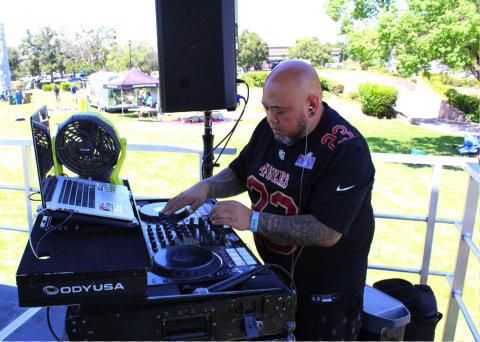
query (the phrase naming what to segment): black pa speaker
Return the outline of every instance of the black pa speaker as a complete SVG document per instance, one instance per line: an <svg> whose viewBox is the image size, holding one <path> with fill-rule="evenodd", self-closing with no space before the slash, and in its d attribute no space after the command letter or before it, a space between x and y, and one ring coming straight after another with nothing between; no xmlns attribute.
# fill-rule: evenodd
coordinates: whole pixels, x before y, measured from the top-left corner
<svg viewBox="0 0 480 342"><path fill-rule="evenodd" d="M237 101L236 96L236 43L235 0L156 0L158 54L159 58L159 75L161 98L161 111L166 112L197 111L220 109L235 110Z"/></svg>

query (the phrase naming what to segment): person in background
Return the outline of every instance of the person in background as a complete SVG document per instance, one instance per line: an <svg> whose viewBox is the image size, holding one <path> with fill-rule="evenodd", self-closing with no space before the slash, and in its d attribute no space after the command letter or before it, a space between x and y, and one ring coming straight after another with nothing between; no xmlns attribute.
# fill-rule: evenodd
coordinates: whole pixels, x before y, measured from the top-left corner
<svg viewBox="0 0 480 342"><path fill-rule="evenodd" d="M146 92L145 103L146 106L151 107L152 107L152 99L151 94L150 92Z"/></svg>
<svg viewBox="0 0 480 342"><path fill-rule="evenodd" d="M247 191L252 204L250 208L235 200L218 201L209 214L213 225L227 225L242 231L252 230L257 250L264 262L281 265L289 271L295 282L297 293L296 328L294 332L297 340L357 340L359 333L363 310L363 297L367 268L367 260L374 231L374 219L371 197L375 171L367 143L359 131L322 100L321 84L315 69L306 62L290 60L281 63L270 73L264 84L262 102L267 116L257 126L250 140L238 156L229 166L212 177L201 181L169 200L160 214L169 215L184 207L193 212L210 197L217 198L231 197Z"/></svg>
<svg viewBox="0 0 480 342"><path fill-rule="evenodd" d="M59 91L60 91L58 87L57 86L56 84L54 87L54 91L55 97L57 102L60 102L60 96Z"/></svg>
<svg viewBox="0 0 480 342"><path fill-rule="evenodd" d="M143 91L140 91L137 96L137 105L139 106L143 106L144 104L144 100Z"/></svg>
<svg viewBox="0 0 480 342"><path fill-rule="evenodd" d="M72 100L72 101L76 103L78 103L77 100L77 92L78 88L74 82L71 88Z"/></svg>

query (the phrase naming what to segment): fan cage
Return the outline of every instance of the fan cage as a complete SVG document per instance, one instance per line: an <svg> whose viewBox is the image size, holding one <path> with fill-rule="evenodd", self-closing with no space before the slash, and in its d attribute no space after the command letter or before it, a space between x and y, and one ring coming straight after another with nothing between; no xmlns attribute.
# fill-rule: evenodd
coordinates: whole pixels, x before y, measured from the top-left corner
<svg viewBox="0 0 480 342"><path fill-rule="evenodd" d="M62 164L68 169L83 178L90 178L96 180L108 182L111 174L117 162L121 148L118 136L114 128L104 121L96 116L88 115L74 115L59 127L55 141L55 150L58 160Z"/></svg>

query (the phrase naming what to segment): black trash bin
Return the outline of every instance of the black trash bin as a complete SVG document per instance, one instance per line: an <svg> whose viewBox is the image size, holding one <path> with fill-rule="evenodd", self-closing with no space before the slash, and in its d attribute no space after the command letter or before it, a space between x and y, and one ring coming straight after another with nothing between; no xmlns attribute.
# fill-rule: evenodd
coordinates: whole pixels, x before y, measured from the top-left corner
<svg viewBox="0 0 480 342"><path fill-rule="evenodd" d="M15 96L12 94L10 94L6 97L8 97L8 101L9 105L15 105Z"/></svg>
<svg viewBox="0 0 480 342"><path fill-rule="evenodd" d="M410 321L410 314L407 308L401 302L378 290L370 286L366 285L364 290L363 315L362 323L359 340L365 341L369 340L382 341L403 341L406 326Z"/></svg>

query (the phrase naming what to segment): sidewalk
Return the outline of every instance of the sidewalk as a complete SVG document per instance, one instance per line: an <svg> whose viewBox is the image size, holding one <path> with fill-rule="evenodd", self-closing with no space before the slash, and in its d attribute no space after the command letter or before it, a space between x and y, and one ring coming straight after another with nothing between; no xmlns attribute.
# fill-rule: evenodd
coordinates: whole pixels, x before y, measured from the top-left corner
<svg viewBox="0 0 480 342"><path fill-rule="evenodd" d="M443 98L436 93L418 76L415 91L403 92L399 98L396 108L406 116L411 124L420 126L423 128L459 136L463 136L466 134L473 134L480 135L480 125L477 123L471 123L452 121L438 118L440 108Z"/></svg>
<svg viewBox="0 0 480 342"><path fill-rule="evenodd" d="M470 123L451 121L443 119L433 118L412 118L409 120L412 125L418 125L423 128L459 136L464 136L465 134L469 134L480 135L480 123Z"/></svg>

